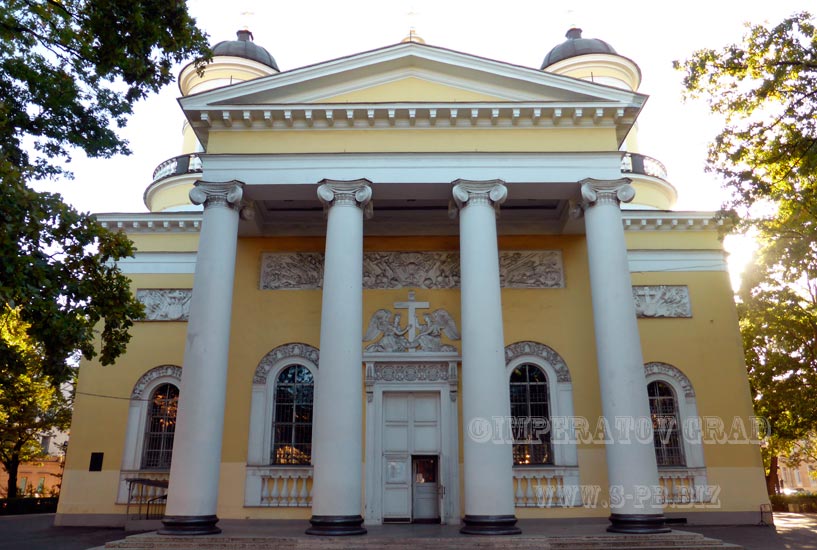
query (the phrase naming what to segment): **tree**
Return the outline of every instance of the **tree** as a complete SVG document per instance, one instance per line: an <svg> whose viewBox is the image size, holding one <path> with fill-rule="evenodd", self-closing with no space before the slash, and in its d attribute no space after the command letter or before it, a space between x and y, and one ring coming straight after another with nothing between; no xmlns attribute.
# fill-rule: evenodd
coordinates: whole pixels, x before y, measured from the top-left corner
<svg viewBox="0 0 817 550"><path fill-rule="evenodd" d="M42 457L43 451L39 444L40 436L56 431L68 429L71 417L71 401L68 387L54 383L52 378L44 374L40 364L44 357L42 351L28 335L26 325L22 320L19 310L6 308L0 316L0 334L13 359L13 368L0 364L0 462L8 473L7 498L17 497L17 477L19 464Z"/></svg>
<svg viewBox="0 0 817 550"><path fill-rule="evenodd" d="M705 98L713 112L725 117L725 126L710 147L707 169L720 175L728 195L722 213L733 220L734 231L755 233L762 245L737 294L740 320L756 413L771 420L773 434L763 449L768 469L767 484L770 493L775 492L778 455L791 453L797 443L817 429L817 411L809 404L817 395L817 35L809 13L794 14L775 26L750 25L742 42L718 50L706 49L695 52L689 60L675 65L685 73L684 83L687 98Z"/></svg>
<svg viewBox="0 0 817 550"><path fill-rule="evenodd" d="M41 353L40 369L57 385L72 376L65 360L78 349L88 360L98 355L102 364L109 364L125 350L133 320L139 317L142 309L130 293L128 281L115 266L116 261L133 253L132 243L121 234L108 232L88 214L81 214L63 203L58 195L32 192L25 184L35 180L70 175L65 166L76 149L94 158L128 152L127 143L116 134L115 128L124 126L134 102L173 80L173 64L196 55L199 69L209 56L205 35L197 29L181 0L9 0L0 4L0 205L0 307L17 311L30 337ZM21 363L9 343L0 340L0 367L22 374L31 364ZM94 345L97 327L101 327L99 350Z"/></svg>

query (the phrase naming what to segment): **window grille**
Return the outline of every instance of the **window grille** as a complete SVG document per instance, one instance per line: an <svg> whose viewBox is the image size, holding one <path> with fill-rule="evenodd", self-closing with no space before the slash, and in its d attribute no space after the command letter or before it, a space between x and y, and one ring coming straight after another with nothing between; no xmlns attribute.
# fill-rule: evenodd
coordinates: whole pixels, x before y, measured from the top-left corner
<svg viewBox="0 0 817 550"><path fill-rule="evenodd" d="M510 375L510 394L513 440L514 465L536 465L553 464L548 383L546 373L536 365L526 363L515 368Z"/></svg>
<svg viewBox="0 0 817 550"><path fill-rule="evenodd" d="M306 366L296 364L283 369L276 379L275 388L275 404L272 428L271 464L307 465L311 463L312 431L314 382L312 374Z"/></svg>
<svg viewBox="0 0 817 550"><path fill-rule="evenodd" d="M178 405L179 389L173 384L166 383L159 386L152 392L148 410L141 466L142 470L169 470L171 462L172 451Z"/></svg>
<svg viewBox="0 0 817 550"><path fill-rule="evenodd" d="M648 384L649 407L653 425L654 444L657 466L685 466L681 435L681 428L675 395L670 385L662 381L655 381Z"/></svg>

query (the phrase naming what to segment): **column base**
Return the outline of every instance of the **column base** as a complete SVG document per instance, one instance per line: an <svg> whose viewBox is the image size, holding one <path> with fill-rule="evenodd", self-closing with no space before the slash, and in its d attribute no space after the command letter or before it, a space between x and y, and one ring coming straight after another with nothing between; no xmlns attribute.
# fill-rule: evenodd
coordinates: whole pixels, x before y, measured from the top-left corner
<svg viewBox="0 0 817 550"><path fill-rule="evenodd" d="M672 532L665 522L667 520L663 514L617 514L613 513L608 517L611 524L607 529L607 532L633 534L655 534Z"/></svg>
<svg viewBox="0 0 817 550"><path fill-rule="evenodd" d="M310 535L321 536L342 536L363 535L368 532L362 525L364 520L361 515L353 516L313 516L310 520L311 527L306 529L305 533Z"/></svg>
<svg viewBox="0 0 817 550"><path fill-rule="evenodd" d="M219 534L223 531L215 525L219 520L216 515L209 515L207 516L164 516L162 520L163 528L157 532L162 535L181 535L185 536L192 535L204 535Z"/></svg>
<svg viewBox="0 0 817 550"><path fill-rule="evenodd" d="M516 526L517 518L513 515L481 516L483 515L465 515L463 519L464 525L460 528L460 533L464 534L479 535L514 535L521 534L521 529Z"/></svg>

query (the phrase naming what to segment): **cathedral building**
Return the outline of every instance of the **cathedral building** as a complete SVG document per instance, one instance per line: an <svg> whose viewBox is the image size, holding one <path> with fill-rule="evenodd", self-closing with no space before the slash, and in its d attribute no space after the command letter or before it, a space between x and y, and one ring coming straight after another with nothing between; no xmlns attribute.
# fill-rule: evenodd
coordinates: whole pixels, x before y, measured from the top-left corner
<svg viewBox="0 0 817 550"><path fill-rule="evenodd" d="M311 535L362 535L369 525L400 522L458 524L469 534L515 534L518 518L609 518L611 532L666 532L668 518L695 523L755 523L761 506L768 503L757 439L763 432L752 410L731 286L714 213L672 210L677 194L660 161L638 153L637 121L645 102L639 66L601 40L584 38L574 27L536 69L427 45L414 35L394 45L283 72L247 30L214 47L214 59L202 75L188 65L178 77L185 123L182 154L159 164L143 196L149 213L98 214L100 222L131 237L139 251L120 265L146 309L125 355L112 367L82 364L57 523L61 525L121 525L147 518L162 518L161 533L218 533L218 519L299 519Z"/></svg>

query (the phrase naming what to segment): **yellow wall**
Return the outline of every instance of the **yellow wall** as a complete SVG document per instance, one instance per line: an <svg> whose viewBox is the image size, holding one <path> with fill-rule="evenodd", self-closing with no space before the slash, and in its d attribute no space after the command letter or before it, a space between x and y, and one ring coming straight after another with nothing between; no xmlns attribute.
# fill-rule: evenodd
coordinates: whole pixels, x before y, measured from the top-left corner
<svg viewBox="0 0 817 550"><path fill-rule="evenodd" d="M318 103L354 103L418 101L435 102L464 102L503 101L502 98L433 82L415 77L409 77L364 89L337 95L317 100Z"/></svg>
<svg viewBox="0 0 817 550"><path fill-rule="evenodd" d="M225 518L308 517L308 510L243 508L243 497L252 377L261 357L277 346L291 342L303 342L319 348L321 290L259 290L260 253L279 251L323 251L324 238L239 239L235 286L225 421L219 515ZM60 513L122 513L122 507L114 504L122 455L130 392L138 378L151 368L164 364L182 365L186 324L173 322L138 322L127 354L116 366L102 367L93 362L82 365ZM639 324L645 361L668 362L682 370L693 383L700 415L748 418L752 413L728 275L724 272L634 273L633 284L683 284L689 286L693 319L640 319ZM583 236L518 236L500 238L500 249L559 249L564 256L565 289L503 289L502 294L506 344L528 339L549 345L565 359L573 380L575 414L592 420L601 417L585 240ZM710 483L723 485L721 511L755 510L765 498L758 448L748 445L705 445L704 454ZM718 249L715 232L627 232L630 248ZM380 238L365 238L365 250L458 250L457 237ZM604 445L583 444L578 447L581 484L607 486ZM139 250L195 250L197 236L192 234L134 236ZM134 275L134 288L191 288L193 275ZM364 292L364 323L379 308L392 308L393 303L406 297L404 290L368 290ZM458 289L418 290L418 298L447 309L461 327ZM562 510L520 509L520 517L554 517L607 514L605 510ZM105 452L103 472L87 471L90 452ZM93 496L84 494L80 487L94 486Z"/></svg>
<svg viewBox="0 0 817 550"><path fill-rule="evenodd" d="M366 152L468 152L479 151L502 152L562 152L585 151L614 151L618 149L614 130L575 128L503 129L426 128L404 129L371 128L366 130L352 129L339 129L329 132L321 130L261 131L225 130L211 131L206 152L224 154Z"/></svg>

